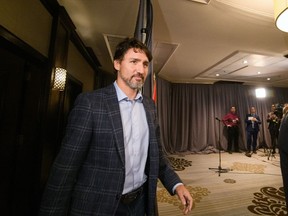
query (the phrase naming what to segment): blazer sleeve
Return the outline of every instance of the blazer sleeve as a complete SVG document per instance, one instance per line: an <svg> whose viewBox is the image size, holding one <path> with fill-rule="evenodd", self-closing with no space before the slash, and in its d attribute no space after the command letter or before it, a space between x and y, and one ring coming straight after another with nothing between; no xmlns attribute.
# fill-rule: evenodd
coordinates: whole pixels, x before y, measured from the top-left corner
<svg viewBox="0 0 288 216"><path fill-rule="evenodd" d="M260 117L257 115L256 117L258 125L259 124L261 124L262 123Z"/></svg>
<svg viewBox="0 0 288 216"><path fill-rule="evenodd" d="M158 177L164 186L171 195L174 195L173 187L178 183L182 183L181 179L171 166L166 153L163 148L162 142L160 137L160 127L158 122L155 104L152 102L153 111L152 112L155 128L155 134L158 147L159 161L159 173Z"/></svg>
<svg viewBox="0 0 288 216"><path fill-rule="evenodd" d="M167 154L164 153L163 150L162 146L159 146L159 179L160 179L162 183L170 194L171 195L175 195L175 191L173 191L174 186L179 183L183 183L179 176L178 175L173 169L170 164L170 163L167 158Z"/></svg>
<svg viewBox="0 0 288 216"><path fill-rule="evenodd" d="M248 119L250 115L248 113L245 117L245 123L247 124L251 124L252 122L253 121L249 120Z"/></svg>
<svg viewBox="0 0 288 216"><path fill-rule="evenodd" d="M48 180L42 198L40 209L40 216L47 215L65 215L69 207L70 200L73 187L76 180L79 169L85 158L92 132L92 126L90 102L84 94L77 97L74 107L70 113L66 129L66 132L59 152L52 166Z"/></svg>

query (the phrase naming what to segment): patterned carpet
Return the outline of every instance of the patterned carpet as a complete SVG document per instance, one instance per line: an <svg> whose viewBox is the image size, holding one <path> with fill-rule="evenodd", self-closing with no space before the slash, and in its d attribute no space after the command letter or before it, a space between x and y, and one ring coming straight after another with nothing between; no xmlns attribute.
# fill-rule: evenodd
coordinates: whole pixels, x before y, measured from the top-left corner
<svg viewBox="0 0 288 216"><path fill-rule="evenodd" d="M255 192L254 194L254 198L252 201L253 205L248 206L248 210L253 213L257 215L287 215L287 211L285 205L285 199L284 195L283 186L278 189L273 187L262 187L259 192Z"/></svg>
<svg viewBox="0 0 288 216"><path fill-rule="evenodd" d="M193 209L190 215L233 216L266 215L287 215L287 212L282 184L282 180L279 162L279 154L272 158L268 158L266 153L260 149L257 154L253 154L250 158L245 156L244 153L235 153L231 154L225 153L221 153L221 165L218 153L206 154L174 155L168 156L171 164L183 181L194 198ZM182 215L182 206L177 196L171 196L166 190L159 181L157 195L159 216L173 216ZM219 174L219 164L222 169L226 169L229 171Z"/></svg>

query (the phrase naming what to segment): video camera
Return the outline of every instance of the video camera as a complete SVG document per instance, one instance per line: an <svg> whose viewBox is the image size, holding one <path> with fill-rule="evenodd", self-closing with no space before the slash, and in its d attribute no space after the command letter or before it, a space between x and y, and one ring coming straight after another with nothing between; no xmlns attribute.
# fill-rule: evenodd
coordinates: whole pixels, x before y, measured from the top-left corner
<svg viewBox="0 0 288 216"><path fill-rule="evenodd" d="M281 119L283 114L283 109L284 105L279 103L275 104L275 109L274 113L277 117Z"/></svg>

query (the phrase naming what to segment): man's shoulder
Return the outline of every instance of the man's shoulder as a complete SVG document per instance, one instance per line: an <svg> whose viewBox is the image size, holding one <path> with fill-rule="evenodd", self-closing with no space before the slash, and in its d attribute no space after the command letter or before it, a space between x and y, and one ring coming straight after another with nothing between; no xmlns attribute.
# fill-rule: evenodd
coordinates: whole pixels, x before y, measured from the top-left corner
<svg viewBox="0 0 288 216"><path fill-rule="evenodd" d="M110 95L116 92L114 87L111 83L111 85L108 85L108 86L97 89L96 89L92 91L82 93L80 94L88 97L103 97L103 95L108 95L106 94Z"/></svg>
<svg viewBox="0 0 288 216"><path fill-rule="evenodd" d="M155 103L153 99L145 95L143 95L143 103L147 105L152 106L154 107L155 105Z"/></svg>
<svg viewBox="0 0 288 216"><path fill-rule="evenodd" d="M81 103L88 103L93 106L103 102L105 101L109 101L110 104L112 100L113 101L117 101L117 96L116 91L113 85L110 85L105 87L91 91L82 93L77 96L77 101Z"/></svg>

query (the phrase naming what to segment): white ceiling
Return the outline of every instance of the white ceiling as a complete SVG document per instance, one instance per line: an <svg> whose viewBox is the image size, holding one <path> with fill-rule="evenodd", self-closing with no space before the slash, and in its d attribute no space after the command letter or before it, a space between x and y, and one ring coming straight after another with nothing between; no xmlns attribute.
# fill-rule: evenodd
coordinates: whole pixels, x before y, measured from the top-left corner
<svg viewBox="0 0 288 216"><path fill-rule="evenodd" d="M219 81L227 81L240 82L246 84L257 84L265 86L275 86L288 87L288 59L283 56L288 54L288 34L276 29L274 22L273 9L273 0L152 0L154 13L153 38L154 71L161 77L171 82L178 83L213 83ZM76 30L86 46L91 47L102 65L102 70L113 73L113 67L111 59L111 53L119 39L128 36L133 36L138 10L139 1L133 0L58 0L59 4L64 6L76 26ZM244 64L244 59L249 62Z"/></svg>

